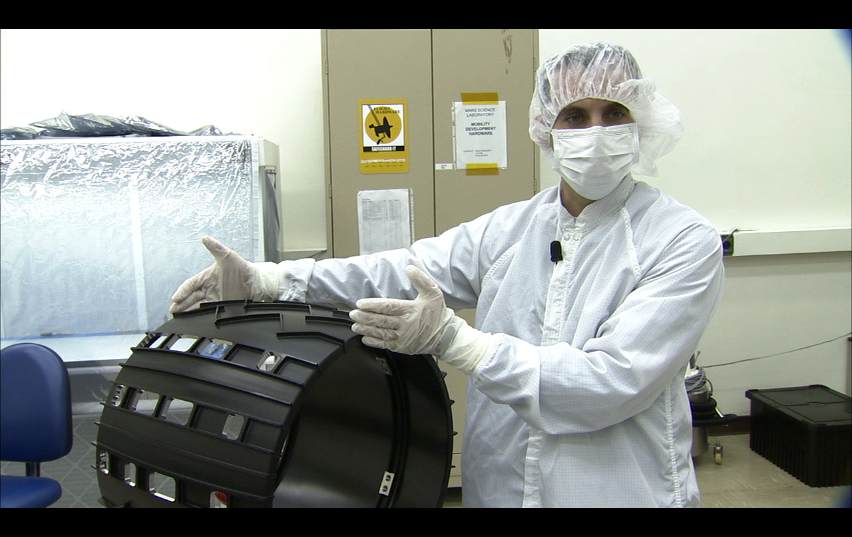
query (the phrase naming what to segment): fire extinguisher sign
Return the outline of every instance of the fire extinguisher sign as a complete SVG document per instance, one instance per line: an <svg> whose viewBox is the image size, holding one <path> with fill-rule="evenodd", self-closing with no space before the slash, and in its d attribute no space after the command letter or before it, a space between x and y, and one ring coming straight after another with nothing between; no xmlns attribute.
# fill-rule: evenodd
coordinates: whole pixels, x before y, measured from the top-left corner
<svg viewBox="0 0 852 537"><path fill-rule="evenodd" d="M409 160L407 140L407 101L402 99L393 101L383 100L359 100L361 131L361 151L360 165L362 173L407 173L409 168Z"/></svg>

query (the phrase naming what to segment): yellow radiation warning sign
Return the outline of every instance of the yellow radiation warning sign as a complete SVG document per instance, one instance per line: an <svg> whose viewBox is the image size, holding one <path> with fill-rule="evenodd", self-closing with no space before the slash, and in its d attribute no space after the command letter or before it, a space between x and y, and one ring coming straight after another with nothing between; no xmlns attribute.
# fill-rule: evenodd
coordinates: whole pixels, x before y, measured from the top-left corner
<svg viewBox="0 0 852 537"><path fill-rule="evenodd" d="M362 173L408 173L409 161L407 139L407 100L384 101L376 100L359 100L361 125L361 150L360 167Z"/></svg>

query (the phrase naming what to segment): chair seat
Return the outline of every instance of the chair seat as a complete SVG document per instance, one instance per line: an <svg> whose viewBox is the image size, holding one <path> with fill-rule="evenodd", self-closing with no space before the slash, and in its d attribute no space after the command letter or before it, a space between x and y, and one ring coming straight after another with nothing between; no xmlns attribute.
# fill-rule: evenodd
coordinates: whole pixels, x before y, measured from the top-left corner
<svg viewBox="0 0 852 537"><path fill-rule="evenodd" d="M34 477L12 476L2 475L0 479L0 508L45 508L57 501L62 495L61 485L55 480L44 477Z"/></svg>

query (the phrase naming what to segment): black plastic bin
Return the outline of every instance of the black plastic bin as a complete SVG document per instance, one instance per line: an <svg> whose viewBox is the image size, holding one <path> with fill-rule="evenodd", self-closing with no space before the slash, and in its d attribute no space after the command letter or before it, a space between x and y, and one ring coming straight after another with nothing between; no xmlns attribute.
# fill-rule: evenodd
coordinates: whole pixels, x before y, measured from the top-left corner
<svg viewBox="0 0 852 537"><path fill-rule="evenodd" d="M453 430L450 403L443 374L431 357L402 355L365 346L352 330L348 314L334 309L295 303L258 303L238 301L207 304L197 310L177 315L136 345L116 378L111 399L105 402L96 440L96 470L103 503L112 507L441 507L451 468Z"/></svg>
<svg viewBox="0 0 852 537"><path fill-rule="evenodd" d="M822 385L807 386L773 389L755 389L746 391L746 395L751 401L751 425L750 448L809 486L816 487L849 485L852 466L852 422L850 412L850 397Z"/></svg>

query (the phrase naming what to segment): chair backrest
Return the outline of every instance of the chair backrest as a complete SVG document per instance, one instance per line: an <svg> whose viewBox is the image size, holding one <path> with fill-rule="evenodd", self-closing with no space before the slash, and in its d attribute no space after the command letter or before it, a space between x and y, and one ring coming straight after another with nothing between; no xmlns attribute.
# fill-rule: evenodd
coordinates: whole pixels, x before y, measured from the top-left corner
<svg viewBox="0 0 852 537"><path fill-rule="evenodd" d="M53 350L45 346L31 343L19 343L0 350L0 460L34 463L56 460L67 454L72 446L72 429L70 383L68 373L62 360Z"/></svg>

